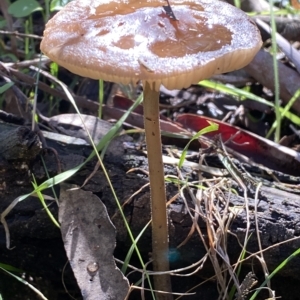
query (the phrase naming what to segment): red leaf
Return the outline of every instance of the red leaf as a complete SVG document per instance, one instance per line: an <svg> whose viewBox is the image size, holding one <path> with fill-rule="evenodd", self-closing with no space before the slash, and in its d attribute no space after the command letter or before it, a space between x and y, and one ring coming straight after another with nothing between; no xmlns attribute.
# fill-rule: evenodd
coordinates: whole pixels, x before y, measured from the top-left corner
<svg viewBox="0 0 300 300"><path fill-rule="evenodd" d="M230 141L225 145L241 154L246 156L254 161L254 162L262 164L272 169L295 175L299 174L300 162L300 154L293 150L278 144L252 133L226 123L206 117L189 114L184 114L177 117L176 121L183 125L187 129L197 132L208 125L208 121L216 123L220 126L218 130L204 135L207 137L212 138L219 133L223 142Z"/></svg>

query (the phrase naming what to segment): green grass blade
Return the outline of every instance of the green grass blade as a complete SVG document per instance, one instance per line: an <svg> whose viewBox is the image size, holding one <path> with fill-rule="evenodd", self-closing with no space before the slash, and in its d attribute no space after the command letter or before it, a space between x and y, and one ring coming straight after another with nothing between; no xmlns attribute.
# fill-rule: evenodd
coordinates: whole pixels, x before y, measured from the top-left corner
<svg viewBox="0 0 300 300"><path fill-rule="evenodd" d="M104 97L104 83L102 79L100 79L99 82L99 103L98 116L100 120L102 117L102 108Z"/></svg>
<svg viewBox="0 0 300 300"><path fill-rule="evenodd" d="M14 85L14 83L13 82L9 82L7 83L6 83L0 87L0 94L4 93L6 91Z"/></svg>
<svg viewBox="0 0 300 300"><path fill-rule="evenodd" d="M128 265L132 256L133 252L137 247L137 244L139 240L149 225L150 225L151 221L149 221L141 231L136 238L132 244L125 258L124 263L121 270L123 273L125 275ZM147 272L145 274L149 284L149 288L151 289L152 298L155 299L152 286L151 281ZM143 265L144 271L145 269L145 265Z"/></svg>
<svg viewBox="0 0 300 300"><path fill-rule="evenodd" d="M22 278L10 272L4 268L3 269L0 265L0 269L8 274L20 282L27 286L37 294L40 298L40 299L44 300L48 300L41 292L28 282Z"/></svg>
<svg viewBox="0 0 300 300"><path fill-rule="evenodd" d="M127 269L129 263L134 250L139 240L149 225L150 225L151 221L149 221L141 231L136 238L129 249L125 258L124 263L121 270L123 273L124 274L126 273Z"/></svg>
<svg viewBox="0 0 300 300"><path fill-rule="evenodd" d="M300 248L299 248L287 258L271 273L265 280L261 285L255 292L251 297L249 300L254 300L259 293L262 289L272 278L273 277L283 268L293 259L300 254Z"/></svg>
<svg viewBox="0 0 300 300"><path fill-rule="evenodd" d="M14 267L10 265L2 263L0 263L0 268L4 269L11 272L23 273L24 271L20 269Z"/></svg>
<svg viewBox="0 0 300 300"><path fill-rule="evenodd" d="M19 202L25 200L29 196L35 193L41 192L46 189L63 182L68 179L75 174L89 161L95 156L96 152L101 151L106 145L118 132L123 123L131 112L141 103L142 99L138 99L133 105L119 120L104 137L103 137L99 143L94 149L87 159L81 164L71 169L57 175L45 181L41 184L35 188L33 192L19 197Z"/></svg>
<svg viewBox="0 0 300 300"><path fill-rule="evenodd" d="M274 80L274 86L275 104L276 126L274 139L278 143L281 137L281 118L282 120L281 114L279 109L280 105L280 96L279 75L278 69L277 54L277 46L276 37L275 35L277 31L273 5L273 0L269 0L270 8L271 21L271 25L272 33L271 31L272 43L273 60Z"/></svg>
<svg viewBox="0 0 300 300"><path fill-rule="evenodd" d="M281 118L286 117L287 117L288 113L290 117L292 115L293 119L289 118L294 124L299 125L300 125L300 118L294 114L290 114L289 113L289 111L293 105L300 96L300 89L298 89L288 103L283 109L281 108L280 107ZM266 137L267 138L272 134L277 127L277 120L275 120L275 121L267 134Z"/></svg>
<svg viewBox="0 0 300 300"><path fill-rule="evenodd" d="M226 94L237 97L242 98L247 98L269 106L274 108L274 104L262 98L244 90L233 87L230 87L223 84L208 80L204 80L200 82L199 81L199 85L205 87L211 88L219 91Z"/></svg>
<svg viewBox="0 0 300 300"><path fill-rule="evenodd" d="M50 211L47 205L46 205L44 197L40 191L37 191L37 195L41 202L41 203L45 210L51 220L55 225L56 226L59 228L60 228L60 225L59 224L53 215ZM32 184L35 189L37 188L37 184L35 179L34 177L34 182L32 182Z"/></svg>
<svg viewBox="0 0 300 300"><path fill-rule="evenodd" d="M230 95L234 97L237 97L242 101L247 98L258 102L264 104L273 108L275 108L274 104L266 100L247 91L239 89L234 87L230 87L223 84L208 80L204 80L199 83L201 86L209 88L214 89L222 93ZM298 95L298 90L294 95L289 102L289 103L285 108L279 107L279 110L281 114L282 114L292 122L296 125L300 125L300 118L296 115L288 111L290 107L294 102L300 94L300 92Z"/></svg>
<svg viewBox="0 0 300 300"><path fill-rule="evenodd" d="M181 155L179 163L179 167L182 167L183 164L187 153L188 148L191 142L197 139L202 135L210 132L218 130L218 124L212 122L208 122L210 125L204 128L198 132L192 137L183 150L182 154Z"/></svg>

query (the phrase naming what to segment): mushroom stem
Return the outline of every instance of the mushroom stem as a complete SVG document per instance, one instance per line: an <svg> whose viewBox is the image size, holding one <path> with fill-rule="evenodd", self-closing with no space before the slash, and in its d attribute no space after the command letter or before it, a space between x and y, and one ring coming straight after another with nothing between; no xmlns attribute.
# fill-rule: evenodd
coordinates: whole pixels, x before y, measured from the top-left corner
<svg viewBox="0 0 300 300"><path fill-rule="evenodd" d="M152 249L153 267L154 271L168 271L169 269L168 253L169 249L168 244L168 230L166 204L166 196L164 174L164 169L162 159L162 150L159 117L159 91L153 90L148 82L144 82L144 98L143 102L144 108L144 121L148 158L150 183L151 199L152 229ZM154 286L156 290L161 290L167 292L172 292L170 274L154 276ZM171 294L167 294L157 293L157 299L162 300L171 299L173 298Z"/></svg>

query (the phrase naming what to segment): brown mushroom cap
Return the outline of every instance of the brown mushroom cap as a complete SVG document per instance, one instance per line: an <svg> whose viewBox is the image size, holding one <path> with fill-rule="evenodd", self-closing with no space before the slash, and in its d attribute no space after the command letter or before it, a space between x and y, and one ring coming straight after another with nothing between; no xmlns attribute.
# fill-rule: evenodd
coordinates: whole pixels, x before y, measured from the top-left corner
<svg viewBox="0 0 300 300"><path fill-rule="evenodd" d="M74 0L68 4L47 23L43 40L41 44L41 50L51 59L72 72L82 76L126 84L140 80L147 81L157 89L161 83L167 88L171 89L187 87L213 75L231 71L243 67L249 63L261 46L260 34L254 23L240 10L224 2L207 0L171 0L172 8L178 21L171 19L162 7L167 3L163 0Z"/></svg>

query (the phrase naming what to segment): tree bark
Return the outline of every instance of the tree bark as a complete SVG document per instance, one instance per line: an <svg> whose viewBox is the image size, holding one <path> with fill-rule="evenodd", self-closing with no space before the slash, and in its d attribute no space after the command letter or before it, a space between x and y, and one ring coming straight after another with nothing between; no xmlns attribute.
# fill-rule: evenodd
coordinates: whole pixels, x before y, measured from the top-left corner
<svg viewBox="0 0 300 300"><path fill-rule="evenodd" d="M6 218L10 230L12 250L6 250L5 245L5 233L1 224L0 237L1 246L0 257L0 262L9 264L48 279L53 285L61 287L60 273L66 261L66 257L64 251L59 229L54 226L45 212L37 198L30 197L17 205ZM247 251L254 254L258 249L257 234L255 228L255 217L257 217L260 237L263 249L274 246L264 253L265 260L270 272L274 270L278 265L300 246L299 236L300 232L300 198L298 190L285 191L270 187L263 187L260 193L257 213L254 212L255 203L253 191L249 193L250 229L253 233L247 245ZM147 170L147 159L142 152L127 147L123 149L123 155L114 156L113 154L106 156L104 162L114 186L117 195L121 203L125 203L124 212L136 237L150 219L150 194L148 186L131 198L130 197L149 181L147 176L141 171L127 173L129 169ZM184 241L189 233L193 223L182 198L178 196L168 209L170 233L170 245L177 257L171 263L171 269L187 266L200 260L207 253L203 243L195 231L183 247L175 248ZM3 172L0 172L1 196L0 208L1 212L17 197L32 191L30 171L20 169L21 160L9 161L2 157L0 163ZM117 230L117 245L115 256L123 260L131 243L102 170L98 170L83 188L97 194L106 206L109 214ZM90 146L63 145L52 140L47 140L48 145L56 149L63 169L67 169L78 165L91 151ZM246 214L244 209L233 219L228 237L227 249L231 264L235 262L242 249L238 241L243 241L246 228ZM276 285L275 289L280 289L280 294L285 293L285 299L293 299L289 291L290 287L289 282L294 284L293 292L297 294L300 290L298 271L300 267L300 258L296 256L288 267L281 270L278 276L279 283L286 283ZM183 292L195 282L199 282L201 278L207 278L214 273L210 263L205 263L203 269L198 272L198 277L177 278L173 277L173 291L178 292ZM37 156L27 160L28 169L36 174L36 179L42 183L47 178L42 166L41 159ZM149 227L139 241L139 248L146 262L151 246L151 231ZM91 162L83 169L68 181L74 184L81 185L94 169L95 162ZM41 152L52 175L57 172L57 162L53 155L46 152ZM223 198L229 200L229 207L241 207L245 204L243 196L229 194ZM210 288L200 286L197 291L212 298L203 299L216 299L217 291L214 283L210 283ZM262 272L259 261L254 257L243 264L246 271L249 265L259 277ZM167 183L167 200L178 195L178 185ZM165 165L165 174L178 176L175 166ZM204 221L200 217L198 223L205 237L207 237L207 229ZM74 286L74 279L69 269L65 278L66 283ZM183 168L183 173L186 179L193 174L191 169ZM49 207L52 213L57 217L57 208L54 201ZM194 209L194 204L187 194L185 195L190 208ZM215 203L220 213L224 210L224 205ZM59 187L54 188L59 196ZM289 239L294 239L287 243L283 242ZM280 246L274 245L282 241ZM51 195L51 190L45 192ZM290 279L284 282L285 277ZM13 126L12 131L17 129Z"/></svg>

